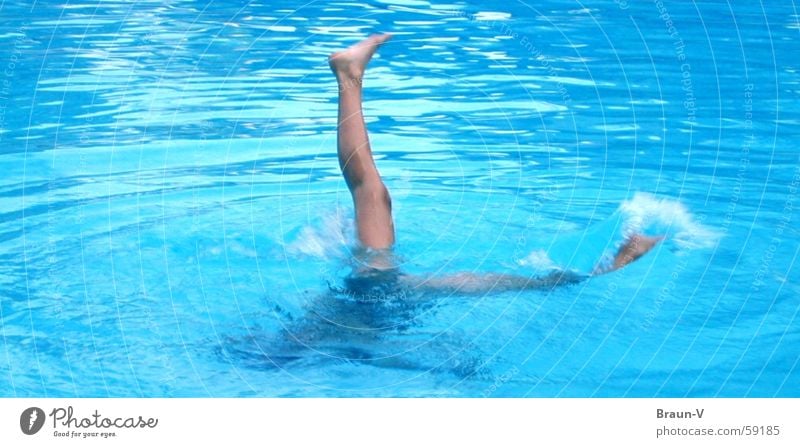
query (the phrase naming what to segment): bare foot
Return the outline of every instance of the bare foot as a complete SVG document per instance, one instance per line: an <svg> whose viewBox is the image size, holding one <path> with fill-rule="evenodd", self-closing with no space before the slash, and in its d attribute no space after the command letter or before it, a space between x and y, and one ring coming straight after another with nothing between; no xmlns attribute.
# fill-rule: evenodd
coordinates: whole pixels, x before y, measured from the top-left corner
<svg viewBox="0 0 800 447"><path fill-rule="evenodd" d="M642 256L652 249L654 245L664 239L664 236L658 236L652 237L639 234L634 234L628 238L620 249L615 258L611 270L616 270L634 261Z"/></svg>
<svg viewBox="0 0 800 447"><path fill-rule="evenodd" d="M375 34L344 50L332 54L329 58L329 64L336 77L339 82L360 81L364 74L367 65L379 46L391 38L391 34Z"/></svg>

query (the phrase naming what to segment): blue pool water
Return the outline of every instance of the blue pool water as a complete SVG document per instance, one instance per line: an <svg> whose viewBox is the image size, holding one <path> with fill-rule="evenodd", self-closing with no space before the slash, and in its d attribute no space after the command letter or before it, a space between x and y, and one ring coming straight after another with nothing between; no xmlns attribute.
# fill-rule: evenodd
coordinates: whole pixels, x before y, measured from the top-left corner
<svg viewBox="0 0 800 447"><path fill-rule="evenodd" d="M0 2L0 396L800 396L800 282L799 253L800 17L793 2L578 1L430 2L425 0L208 2L179 1ZM406 274L440 276L463 272L544 275L556 268L587 273L611 255L630 231L667 235L665 242L628 268L554 289L480 293L405 293L365 302L338 292L353 265L352 205L336 161L336 83L325 62L328 54L379 30L395 34L372 62L365 81L365 111L378 166L393 196L399 263Z"/></svg>

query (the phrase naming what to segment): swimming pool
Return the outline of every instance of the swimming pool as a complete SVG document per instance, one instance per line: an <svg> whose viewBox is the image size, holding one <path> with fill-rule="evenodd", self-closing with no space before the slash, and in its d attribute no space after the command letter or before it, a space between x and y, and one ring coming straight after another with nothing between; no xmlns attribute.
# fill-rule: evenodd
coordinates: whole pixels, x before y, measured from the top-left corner
<svg viewBox="0 0 800 447"><path fill-rule="evenodd" d="M159 2L3 2L1 7L0 224L0 396L94 397L102 396L800 396L800 285L797 265L800 169L797 45L800 29L796 8L789 4L591 1L433 3L422 0L384 0L366 2ZM336 160L336 84L327 67L326 55L380 30L396 35L373 60L365 82L365 111L377 163L393 197L398 257L405 273L435 276L458 272L544 274L555 268L588 273L633 230L668 236L654 251L622 270L551 290L478 294L438 293L362 302L337 294L352 266L352 206Z"/></svg>

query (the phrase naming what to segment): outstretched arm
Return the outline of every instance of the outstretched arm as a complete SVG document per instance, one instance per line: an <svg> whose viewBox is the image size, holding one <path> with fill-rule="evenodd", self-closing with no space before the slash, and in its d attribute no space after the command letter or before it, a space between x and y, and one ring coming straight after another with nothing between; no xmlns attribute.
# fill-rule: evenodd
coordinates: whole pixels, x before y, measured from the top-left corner
<svg viewBox="0 0 800 447"><path fill-rule="evenodd" d="M607 273L621 268L638 259L649 251L659 242L664 239L664 236L647 236L639 234L634 234L628 238L617 253L611 265L603 267L598 266L592 274L597 275Z"/></svg>
<svg viewBox="0 0 800 447"><path fill-rule="evenodd" d="M437 277L419 277L407 275L402 277L403 285L423 292L448 292L466 294L482 294L492 292L514 291L535 289L539 290L550 289L557 286L578 283L591 276L595 276L611 272L621 268L638 259L654 247L664 236L653 237L636 234L628 238L616 255L612 264L604 268L597 267L591 275L584 275L569 271L556 271L542 277L491 273L481 274L466 272Z"/></svg>
<svg viewBox="0 0 800 447"><path fill-rule="evenodd" d="M559 285L574 284L584 280L587 276L567 271L558 271L542 277L489 273L483 274L468 272L463 272L445 276L429 277L403 276L402 281L404 286L422 292L443 292L476 295L494 292L518 291L523 290L539 290L550 289Z"/></svg>

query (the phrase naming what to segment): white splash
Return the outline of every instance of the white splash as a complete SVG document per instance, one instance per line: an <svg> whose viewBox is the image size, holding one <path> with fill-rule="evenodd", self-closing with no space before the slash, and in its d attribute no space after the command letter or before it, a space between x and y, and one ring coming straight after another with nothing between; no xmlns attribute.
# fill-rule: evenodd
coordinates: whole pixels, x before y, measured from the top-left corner
<svg viewBox="0 0 800 447"><path fill-rule="evenodd" d="M684 205L678 201L666 198L660 199L650 194L642 193L636 193L632 199L622 202L618 210L621 214L623 219L622 233L625 238L636 233L655 235L663 234L679 248L690 249L715 247L722 235L697 221Z"/></svg>
<svg viewBox="0 0 800 447"><path fill-rule="evenodd" d="M346 235L353 233L353 224L351 219L344 218L344 212L338 211L320 216L320 223L307 225L299 229L296 235L287 242L286 247L287 253L298 255L302 255L324 259L339 258L352 243L352 239Z"/></svg>
<svg viewBox="0 0 800 447"><path fill-rule="evenodd" d="M551 271L560 268L549 256L545 250L535 250L526 257L518 261L518 265L532 268L537 273L542 273Z"/></svg>
<svg viewBox="0 0 800 447"><path fill-rule="evenodd" d="M680 254L689 250L715 247L722 235L702 224L680 201L668 198L658 198L650 194L636 193L631 199L623 201L613 214L589 228L572 231L560 232L546 239L546 246L534 247L532 252L518 263L521 265L532 268L538 273L560 270L571 270L588 273L610 265L620 248L628 238L635 234L664 237L664 243L674 248L672 252Z"/></svg>

